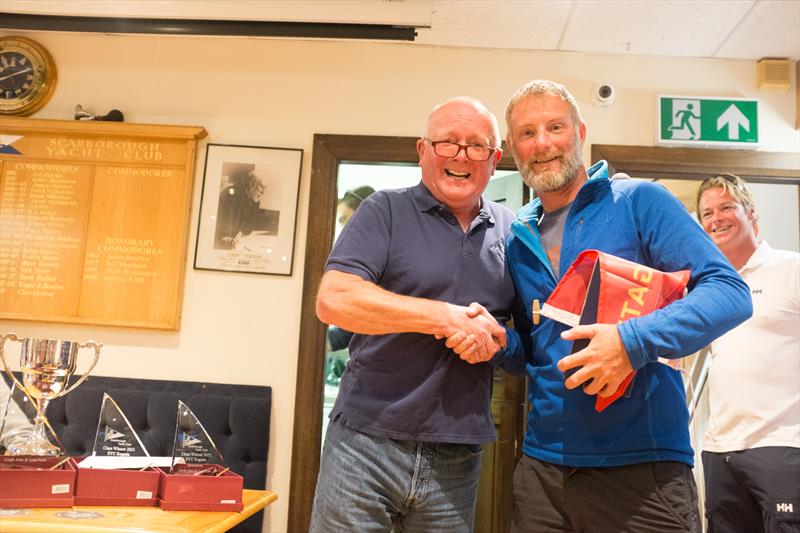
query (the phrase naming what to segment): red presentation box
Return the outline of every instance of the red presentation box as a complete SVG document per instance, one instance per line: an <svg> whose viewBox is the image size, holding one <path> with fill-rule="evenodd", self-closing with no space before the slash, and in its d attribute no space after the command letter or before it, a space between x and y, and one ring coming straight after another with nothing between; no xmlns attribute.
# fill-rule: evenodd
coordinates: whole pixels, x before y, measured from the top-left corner
<svg viewBox="0 0 800 533"><path fill-rule="evenodd" d="M78 467L75 497L75 505L100 506L157 506L157 496L160 474L158 469L150 468L143 470L117 469L83 468Z"/></svg>
<svg viewBox="0 0 800 533"><path fill-rule="evenodd" d="M238 511L243 509L242 498L243 478L222 465L204 464L176 464L171 475L168 468L160 468L161 474L159 489L159 506L165 510Z"/></svg>
<svg viewBox="0 0 800 533"><path fill-rule="evenodd" d="M74 460L68 457L32 456L0 456L0 508L71 507L75 501L73 497L76 475L76 466Z"/></svg>

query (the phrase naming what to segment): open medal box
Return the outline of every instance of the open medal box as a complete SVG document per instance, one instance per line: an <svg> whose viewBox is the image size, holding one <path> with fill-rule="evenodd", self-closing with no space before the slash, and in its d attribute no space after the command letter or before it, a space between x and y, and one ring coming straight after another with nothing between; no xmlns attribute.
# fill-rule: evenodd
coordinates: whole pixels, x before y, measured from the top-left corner
<svg viewBox="0 0 800 533"><path fill-rule="evenodd" d="M243 483L243 478L222 465L214 464L175 464L170 474L169 468L159 468L161 474L158 493L159 505L162 509L169 510L239 511L243 509L242 497Z"/></svg>
<svg viewBox="0 0 800 533"><path fill-rule="evenodd" d="M0 456L0 508L71 507L74 503L74 491L77 467L74 460L68 457L28 456Z"/></svg>
<svg viewBox="0 0 800 533"><path fill-rule="evenodd" d="M98 506L157 506L157 493L159 484L160 474L157 468L131 469L119 469L85 468L78 464L75 497L75 505Z"/></svg>

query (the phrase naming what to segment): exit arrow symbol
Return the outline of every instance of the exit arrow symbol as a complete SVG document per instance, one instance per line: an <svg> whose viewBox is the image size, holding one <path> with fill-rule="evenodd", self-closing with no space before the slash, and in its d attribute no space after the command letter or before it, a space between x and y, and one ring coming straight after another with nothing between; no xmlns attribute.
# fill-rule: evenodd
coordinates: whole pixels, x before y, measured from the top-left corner
<svg viewBox="0 0 800 533"><path fill-rule="evenodd" d="M717 131L721 130L726 126L728 126L728 138L732 140L738 140L739 138L740 126L749 132L750 130L750 122L742 112L733 103L717 118Z"/></svg>

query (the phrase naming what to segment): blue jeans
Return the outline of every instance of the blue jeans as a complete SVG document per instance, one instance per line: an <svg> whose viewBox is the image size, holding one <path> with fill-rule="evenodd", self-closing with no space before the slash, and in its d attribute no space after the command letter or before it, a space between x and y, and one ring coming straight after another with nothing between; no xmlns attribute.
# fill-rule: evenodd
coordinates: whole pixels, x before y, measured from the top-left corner
<svg viewBox="0 0 800 533"><path fill-rule="evenodd" d="M375 437L347 428L336 419L329 424L323 451L311 518L310 533L429 532L443 533L447 532L470 533L473 527L481 457L479 445L433 443L393 440Z"/></svg>

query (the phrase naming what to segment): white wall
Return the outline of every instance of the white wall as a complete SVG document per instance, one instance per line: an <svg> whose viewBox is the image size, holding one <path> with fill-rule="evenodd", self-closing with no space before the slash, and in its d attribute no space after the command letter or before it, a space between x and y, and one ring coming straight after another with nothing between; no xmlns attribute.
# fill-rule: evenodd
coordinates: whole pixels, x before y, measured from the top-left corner
<svg viewBox="0 0 800 533"><path fill-rule="evenodd" d="M294 274L286 277L195 271L192 266L204 148L199 149L181 331L170 333L141 330L4 321L1 329L22 335L83 340L91 337L106 344L95 374L117 376L270 385L274 388L268 484L280 497L267 511L265 531L285 532L287 522L293 410L307 214L315 196L308 187L313 133L418 135L430 108L448 96L475 95L502 117L506 100L517 87L530 78L550 78L565 83L580 101L588 128L588 143L651 145L654 139L657 94L722 95L761 98L763 150L799 151L800 138L793 128L795 113L794 87L790 93L758 93L755 62L495 50L455 49L402 44L227 38L131 36L16 31L48 46L58 66L59 78L54 97L35 117L71 119L75 103L100 114L119 107L130 122L205 126L209 133L206 142L300 148L305 150L300 196ZM590 89L597 82L612 83L618 90L615 106L601 109L590 104Z"/></svg>

